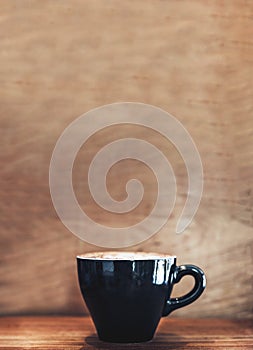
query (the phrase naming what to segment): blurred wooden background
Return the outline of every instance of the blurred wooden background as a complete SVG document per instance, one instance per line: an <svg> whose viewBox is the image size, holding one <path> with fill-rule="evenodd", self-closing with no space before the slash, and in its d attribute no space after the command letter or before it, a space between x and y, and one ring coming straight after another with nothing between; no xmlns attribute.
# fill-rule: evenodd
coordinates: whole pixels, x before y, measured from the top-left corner
<svg viewBox="0 0 253 350"><path fill-rule="evenodd" d="M137 1L93 0L81 1L34 1L2 0L0 8L0 81L1 160L0 314L82 314L85 310L78 288L75 263L76 254L100 249L79 240L62 225L54 210L49 193L48 176L50 158L57 139L69 123L92 108L118 101L136 101L155 105L175 115L191 133L203 160L205 183L203 198L198 212L191 225L183 235L174 234L178 216L184 204L187 187L185 167L175 149L159 139L159 135L149 135L143 130L132 130L135 136L154 138L153 142L161 147L170 160L177 176L179 191L175 210L167 225L156 235L144 243L127 249L171 253L179 256L178 263L196 263L206 271L208 282L207 290L198 302L176 312L172 316L185 316L252 317L253 293L252 265L253 261L253 190L252 186L253 170L252 136L253 132L253 2L244 0L203 1L199 0ZM74 186L80 192L85 184L82 170L88 168L87 150L81 149L74 173ZM114 222L116 217L106 215L90 202L82 203L92 216L98 217L103 222ZM116 134L108 130L91 141L89 145L92 153ZM108 183L113 194L123 190L117 179L122 169L117 167ZM191 285L191 280L186 278L174 292L183 294ZM136 220L145 213L146 203L142 211L127 218L117 216L117 220ZM133 172L144 173L132 160L128 165ZM157 186L149 185L147 200ZM118 135L129 136L129 130L121 129ZM149 184L149 172L144 176Z"/></svg>

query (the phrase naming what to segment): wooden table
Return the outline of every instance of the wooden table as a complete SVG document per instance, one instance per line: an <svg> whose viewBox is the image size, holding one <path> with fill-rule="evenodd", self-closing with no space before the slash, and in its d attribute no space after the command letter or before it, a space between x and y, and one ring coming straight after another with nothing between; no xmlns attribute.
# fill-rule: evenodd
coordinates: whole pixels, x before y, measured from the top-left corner
<svg viewBox="0 0 253 350"><path fill-rule="evenodd" d="M226 349L253 349L253 324L252 320L232 320L210 319L191 319L165 318L161 320L160 324L155 337L153 341L147 343L133 344L112 344L99 341L96 335L94 327L89 317L2 317L0 320L0 349L50 349L72 350L76 349L80 350L93 349L127 349L166 349Z"/></svg>

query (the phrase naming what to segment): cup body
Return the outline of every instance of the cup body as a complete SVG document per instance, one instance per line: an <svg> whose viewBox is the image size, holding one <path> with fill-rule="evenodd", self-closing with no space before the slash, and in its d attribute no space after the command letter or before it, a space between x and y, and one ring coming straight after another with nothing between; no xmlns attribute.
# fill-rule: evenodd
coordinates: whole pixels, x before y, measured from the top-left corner
<svg viewBox="0 0 253 350"><path fill-rule="evenodd" d="M82 255L77 257L78 274L80 289L96 328L99 339L107 342L126 343L150 341L153 337L158 324L166 309L167 305L172 290L176 268L176 256L153 256L149 254L143 258L142 254L132 254L128 256L126 253L110 255L105 258L98 257L94 253L92 258L88 255Z"/></svg>

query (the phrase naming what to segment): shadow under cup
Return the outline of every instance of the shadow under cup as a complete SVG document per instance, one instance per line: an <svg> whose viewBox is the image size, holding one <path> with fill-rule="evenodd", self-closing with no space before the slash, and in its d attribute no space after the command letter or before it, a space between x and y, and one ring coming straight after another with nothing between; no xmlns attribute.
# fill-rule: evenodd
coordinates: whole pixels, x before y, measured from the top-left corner
<svg viewBox="0 0 253 350"><path fill-rule="evenodd" d="M166 316L174 310L192 303L202 294L206 284L205 275L201 269L193 265L186 265L176 266L176 257L150 253L105 252L107 253L94 253L77 256L78 276L81 291L96 328L100 340L110 342L124 343L143 342L151 340L162 316ZM193 289L184 296L177 298L169 298L174 284L179 282L184 275L190 275L194 277L195 283Z"/></svg>

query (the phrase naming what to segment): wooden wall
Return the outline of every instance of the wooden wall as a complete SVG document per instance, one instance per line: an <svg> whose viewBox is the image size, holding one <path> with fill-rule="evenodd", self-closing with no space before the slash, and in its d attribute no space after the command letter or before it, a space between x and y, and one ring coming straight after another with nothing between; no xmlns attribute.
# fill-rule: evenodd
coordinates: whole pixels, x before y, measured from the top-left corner
<svg viewBox="0 0 253 350"><path fill-rule="evenodd" d="M179 263L195 263L206 271L208 282L206 292L197 303L175 312L174 316L189 316L252 317L253 291L252 265L253 261L253 190L252 186L253 166L252 138L253 132L253 4L251 0L129 1L104 0L70 1L2 0L0 7L0 72L1 170L0 287L0 314L33 314L40 313L79 314L85 311L78 288L75 263L76 254L100 249L77 239L60 222L51 203L48 182L49 161L56 141L66 126L77 117L92 108L117 101L136 101L159 106L177 117L193 136L203 161L205 184L203 198L198 212L191 225L182 236L174 233L178 215L184 203L187 187L185 168L174 148L150 134L170 160L178 177L179 189L176 208L167 225L156 235L147 241L129 249L177 254ZM85 184L80 169L87 169L87 161L79 156L80 165L76 166L74 176L76 189L80 191ZM94 215L104 222L112 222L116 219L105 215L88 202L83 204ZM109 131L90 143L92 151L115 134ZM118 178L119 168L112 173L111 191L117 193L122 190L120 182L112 181ZM179 294L191 287L191 280L186 278L174 292ZM146 210L127 218L134 221ZM136 135L148 137L144 131L135 130ZM134 171L136 164L130 162L129 167ZM150 197L157 187L151 186Z"/></svg>

